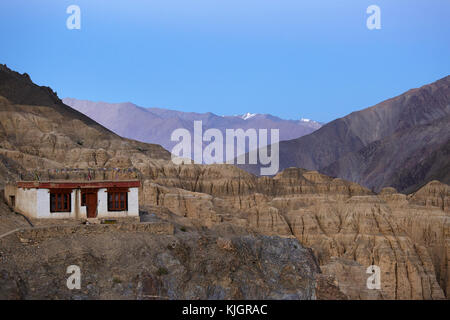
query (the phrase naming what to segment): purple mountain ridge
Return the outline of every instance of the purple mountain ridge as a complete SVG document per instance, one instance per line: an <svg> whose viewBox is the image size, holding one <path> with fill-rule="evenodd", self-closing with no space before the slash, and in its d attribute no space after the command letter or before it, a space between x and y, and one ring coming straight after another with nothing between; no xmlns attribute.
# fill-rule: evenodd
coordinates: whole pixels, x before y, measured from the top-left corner
<svg viewBox="0 0 450 320"><path fill-rule="evenodd" d="M269 114L257 114L247 113L242 115L222 116L210 112L206 113L185 112L159 108L144 108L129 102L119 103L94 102L87 100L80 100L72 98L63 98L64 103L96 121L120 136L144 142L159 144L170 151L178 142L171 141L170 137L173 131L179 128L187 129L193 137L194 121L202 121L203 132L210 128L215 128L220 130L225 138L225 129L269 129L279 129L280 141L298 138L311 133L320 128L323 124L309 119L291 120L285 120Z"/></svg>

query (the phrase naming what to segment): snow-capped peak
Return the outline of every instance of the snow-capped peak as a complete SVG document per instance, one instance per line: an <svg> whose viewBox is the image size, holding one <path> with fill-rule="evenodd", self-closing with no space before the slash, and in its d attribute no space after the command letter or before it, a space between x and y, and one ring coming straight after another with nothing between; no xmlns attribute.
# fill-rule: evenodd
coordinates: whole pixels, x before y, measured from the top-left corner
<svg viewBox="0 0 450 320"><path fill-rule="evenodd" d="M311 122L311 119L303 118L301 118L300 121L303 122Z"/></svg>
<svg viewBox="0 0 450 320"><path fill-rule="evenodd" d="M245 120L249 119L257 115L257 114L248 113L248 112L240 117L244 120Z"/></svg>

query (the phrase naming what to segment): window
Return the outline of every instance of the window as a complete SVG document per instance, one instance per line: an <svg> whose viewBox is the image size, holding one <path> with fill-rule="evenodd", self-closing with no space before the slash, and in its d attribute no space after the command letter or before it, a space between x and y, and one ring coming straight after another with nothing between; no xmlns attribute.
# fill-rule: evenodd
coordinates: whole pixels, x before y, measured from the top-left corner
<svg viewBox="0 0 450 320"><path fill-rule="evenodd" d="M71 190L67 190L61 191L60 190L56 191L51 190L50 193L50 211L53 212L70 212L71 210Z"/></svg>
<svg viewBox="0 0 450 320"><path fill-rule="evenodd" d="M86 200L86 192L82 192L81 195L81 206L85 206L87 205Z"/></svg>
<svg viewBox="0 0 450 320"><path fill-rule="evenodd" d="M10 204L13 209L15 206L15 196L10 196Z"/></svg>
<svg viewBox="0 0 450 320"><path fill-rule="evenodd" d="M128 190L124 189L116 188L112 188L108 189L108 211L127 211L128 209Z"/></svg>

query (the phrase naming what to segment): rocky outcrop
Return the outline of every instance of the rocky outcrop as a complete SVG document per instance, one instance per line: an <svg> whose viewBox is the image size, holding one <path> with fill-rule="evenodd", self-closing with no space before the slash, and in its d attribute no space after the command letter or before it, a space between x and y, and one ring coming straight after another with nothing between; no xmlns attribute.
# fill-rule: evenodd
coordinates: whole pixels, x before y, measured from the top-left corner
<svg viewBox="0 0 450 320"><path fill-rule="evenodd" d="M416 243L405 233L397 222L389 207L375 196L368 197L353 197L343 202L324 202L307 208L287 212L286 216L295 236L304 244L312 248L318 258L323 272L335 276L343 293L354 299L382 298L387 299L439 299L445 297L437 282L432 259L425 246ZM367 289L365 281L368 276L364 273L369 265L378 265L381 270L382 288L378 293Z"/></svg>
<svg viewBox="0 0 450 320"><path fill-rule="evenodd" d="M438 282L446 295L450 294L450 272L449 268L450 236L450 213L449 209L450 193L450 187L437 181L432 181L408 197L409 206L399 205L394 201L388 201L388 205L391 207L393 215L401 228L411 237L412 241L425 247L430 255L433 263Z"/></svg>
<svg viewBox="0 0 450 320"><path fill-rule="evenodd" d="M436 207L446 212L450 211L450 189L449 185L444 184L438 181L431 181L423 187L416 192L410 196L410 203L418 205L428 207Z"/></svg>
<svg viewBox="0 0 450 320"><path fill-rule="evenodd" d="M155 182L179 185L173 181L196 181L188 185L194 190L211 190L205 193L188 191L184 189L163 186L149 180L143 186L144 203L164 207L175 213L196 220L199 224L209 227L226 222L245 227L260 233L288 237L294 236L304 245L312 248L325 275L334 279L340 291L350 299L445 299L448 283L447 257L448 225L449 218L446 204L448 200L447 185L433 182L410 196L400 194L393 188L385 188L378 195L353 183L328 177L319 173L293 168L285 170L272 179L251 177L244 185L241 179L232 179L233 175L224 166L222 178L218 173L219 167L210 167L205 170L216 170L211 180L197 167L189 165L178 171L165 171L164 179L159 175ZM368 289L366 285L367 276L366 270L371 264L381 267L382 289L378 291ZM190 174L198 173L197 178L179 179L178 173L189 177L188 168L195 168ZM231 192L227 195L225 184L229 190L242 190L235 195ZM178 172L175 177L168 176L168 172ZM230 169L234 174L236 169Z"/></svg>

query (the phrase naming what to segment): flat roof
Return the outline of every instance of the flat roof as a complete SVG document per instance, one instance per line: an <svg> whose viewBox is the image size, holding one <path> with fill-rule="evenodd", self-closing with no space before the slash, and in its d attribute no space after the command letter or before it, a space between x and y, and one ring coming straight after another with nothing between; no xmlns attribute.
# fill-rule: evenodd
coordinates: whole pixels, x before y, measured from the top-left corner
<svg viewBox="0 0 450 320"><path fill-rule="evenodd" d="M106 188L121 187L125 188L136 187L142 186L139 180L96 180L86 181L57 180L52 181L17 181L17 188L29 188L46 189L59 188L57 189L66 188L70 189L85 188Z"/></svg>

